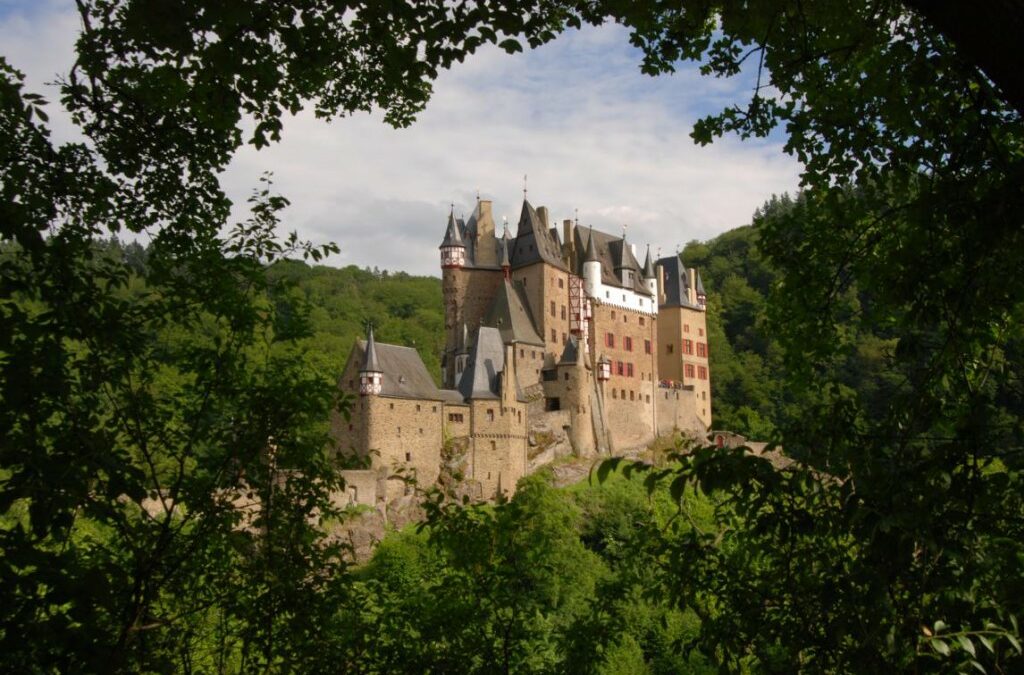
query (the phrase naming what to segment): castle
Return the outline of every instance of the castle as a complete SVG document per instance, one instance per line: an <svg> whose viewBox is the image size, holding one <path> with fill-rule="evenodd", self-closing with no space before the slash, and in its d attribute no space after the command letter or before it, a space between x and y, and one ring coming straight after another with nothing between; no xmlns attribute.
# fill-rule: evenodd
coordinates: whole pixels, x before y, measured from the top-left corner
<svg viewBox="0 0 1024 675"><path fill-rule="evenodd" d="M564 221L561 229L550 226L546 207L533 208L524 197L516 234L497 234L490 201L479 200L467 221L450 214L440 249L445 325L445 343L440 387L434 382L415 349L376 342L372 331L353 347L338 386L356 399L347 418L337 414L331 422L337 452L365 458L368 469L344 471L351 501L373 505L407 494L410 485L397 476L413 474L420 486L436 484L445 464L475 488L476 497L487 499L514 492L517 480L527 473L530 434L538 428L563 430L576 455L616 454L678 430L701 436L711 427L711 403L705 310L706 298L699 271L684 268L677 255L652 261L649 246L642 265L628 240Z"/></svg>

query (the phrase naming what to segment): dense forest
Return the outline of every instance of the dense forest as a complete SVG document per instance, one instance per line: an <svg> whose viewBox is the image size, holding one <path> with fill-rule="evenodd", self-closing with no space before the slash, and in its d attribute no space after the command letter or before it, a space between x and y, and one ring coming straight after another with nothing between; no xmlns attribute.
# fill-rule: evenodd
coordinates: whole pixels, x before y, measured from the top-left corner
<svg viewBox="0 0 1024 675"><path fill-rule="evenodd" d="M432 0L386 3L79 0L74 65L56 81L75 131L65 143L52 135L47 102L4 57L0 61L0 666L3 672L813 672L1019 672L1024 594L1024 261L1024 74L1014 64L1024 15L1015 3L793 1L670 3L587 0ZM435 490L426 494L424 526L393 535L367 565L354 569L328 526L360 515L337 508L330 496L343 485L325 453L327 416L346 407L332 380L365 320L379 324L383 340L414 343L436 370L438 281L315 266L338 247L281 233L279 214L288 202L268 182L256 187L243 222L235 222L220 178L243 144L264 148L286 134L284 119L305 109L327 119L378 109L392 126L408 126L429 102L438 73L490 44L511 54L550 42L566 31L609 23L624 27L644 75L663 76L692 61L704 76L752 77L691 128L696 144L779 133L801 166L801 194L768 202L748 226L682 252L710 286L716 417L726 427L783 443L783 462L733 449L685 446L636 461L606 460L585 484L555 488L551 471L530 476L509 502L474 506ZM145 236L149 246L110 243Z"/></svg>

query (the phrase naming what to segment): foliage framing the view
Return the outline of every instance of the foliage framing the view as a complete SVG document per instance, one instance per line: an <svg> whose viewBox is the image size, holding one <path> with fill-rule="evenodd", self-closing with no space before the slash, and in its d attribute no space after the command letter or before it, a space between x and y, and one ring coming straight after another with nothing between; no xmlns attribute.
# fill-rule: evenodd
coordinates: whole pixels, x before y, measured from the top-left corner
<svg viewBox="0 0 1024 675"><path fill-rule="evenodd" d="M278 139L283 115L311 101L323 117L381 106L391 123L406 124L428 99L430 78L489 41L510 52L550 40L565 27L614 20L626 24L650 74L671 71L680 59L698 60L708 75L729 76L756 62L753 98L699 122L693 135L703 144L722 134L763 135L783 124L788 150L804 163L804 192L790 213L760 224L758 247L780 274L765 324L779 342L788 406L772 425L795 464L781 473L738 453L695 453L663 477L702 485L721 494L718 533L662 541L668 562L657 583L682 605L708 608L694 644L723 665L788 670L910 670L928 665L1000 670L1018 652L1016 618L1021 612L1021 346L1024 185L1019 100L992 64L951 43L930 3L842 3L424 2L341 6L328 2L249 3L80 0L83 36L61 95L89 142L53 147L45 130L45 102L22 91L19 75L5 63L0 91L2 254L3 473L2 645L9 664L38 669L167 669L195 655L177 629L188 620L220 638L203 657L223 669L269 667L312 657L318 621L336 600L331 549L320 546L305 514L329 512L330 467L323 466L318 421L331 405L329 377L310 371L266 300L263 271L276 201L267 193L256 202L254 230L223 238L229 205L216 177L243 141L242 119L253 118L256 146ZM855 336L877 331L894 346L883 354L891 379L870 400L836 379L836 363L849 362ZM95 256L93 238L125 230L151 234L154 251L143 294L130 288L126 264ZM252 486L261 506L248 528L223 502Z"/></svg>

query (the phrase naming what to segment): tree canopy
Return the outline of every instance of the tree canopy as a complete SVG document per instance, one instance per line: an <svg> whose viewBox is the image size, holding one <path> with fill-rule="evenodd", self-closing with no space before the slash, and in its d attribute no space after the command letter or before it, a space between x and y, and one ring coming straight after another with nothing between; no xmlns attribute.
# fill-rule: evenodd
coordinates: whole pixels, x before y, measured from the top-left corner
<svg viewBox="0 0 1024 675"><path fill-rule="evenodd" d="M949 2L648 2L541 0L383 3L78 0L82 28L74 67L61 84L61 98L88 140L55 146L46 127L46 101L25 89L15 65L0 60L0 417L4 433L0 459L0 647L11 670L170 670L188 651L190 624L218 637L205 657L212 670L315 668L314 644L345 596L343 564L308 515L334 513L327 494L337 480L324 459L323 421L337 401L329 374L307 361L300 341L310 328L278 300L288 279L266 274L266 264L293 255L317 259L329 250L276 234L277 214L288 202L267 186L256 189L248 221L231 226L218 175L243 142L263 146L284 134L283 115L310 104L322 118L378 107L391 124L409 124L429 99L431 78L490 42L511 53L547 42L566 29L612 21L626 25L647 74L665 73L692 60L709 76L755 75L750 97L698 122L692 135L701 144L731 132L745 138L783 129L787 151L803 162L803 192L790 208L756 222L758 251L774 274L763 323L777 342L788 406L770 426L794 463L781 470L740 453L692 451L671 469L638 467L682 493L687 484L716 495L716 524L653 541L662 575L648 583L703 619L690 644L727 668L908 671L924 666L998 669L1019 656L1021 530L1022 352L1024 167L1020 73L1008 56L1022 21L1019 7L995 2L978 11ZM848 386L839 375L870 333L886 374L870 397ZM97 255L95 241L126 230L153 238L141 285L126 258ZM441 514L440 527L490 527L476 516ZM733 281L737 312L758 312L756 296ZM508 557L485 559L496 585L506 579ZM250 516L238 504L259 496Z"/></svg>

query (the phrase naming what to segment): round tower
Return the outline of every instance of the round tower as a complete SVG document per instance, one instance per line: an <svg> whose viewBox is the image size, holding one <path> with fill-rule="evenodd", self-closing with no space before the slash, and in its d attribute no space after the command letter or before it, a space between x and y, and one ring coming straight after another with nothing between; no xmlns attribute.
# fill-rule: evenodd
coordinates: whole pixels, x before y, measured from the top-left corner
<svg viewBox="0 0 1024 675"><path fill-rule="evenodd" d="M454 217L453 207L449 217L445 236L439 248L440 250L441 265L442 269L457 269L465 266L466 252L466 247L459 226Z"/></svg>
<svg viewBox="0 0 1024 675"><path fill-rule="evenodd" d="M650 245L648 245L643 271L643 278L645 286L648 291L655 299L655 303L657 303L657 274L654 267L650 251Z"/></svg>
<svg viewBox="0 0 1024 675"><path fill-rule="evenodd" d="M600 291L602 271L602 265L596 251L593 229L591 227L583 265L584 289L587 296L592 297L597 297Z"/></svg>

